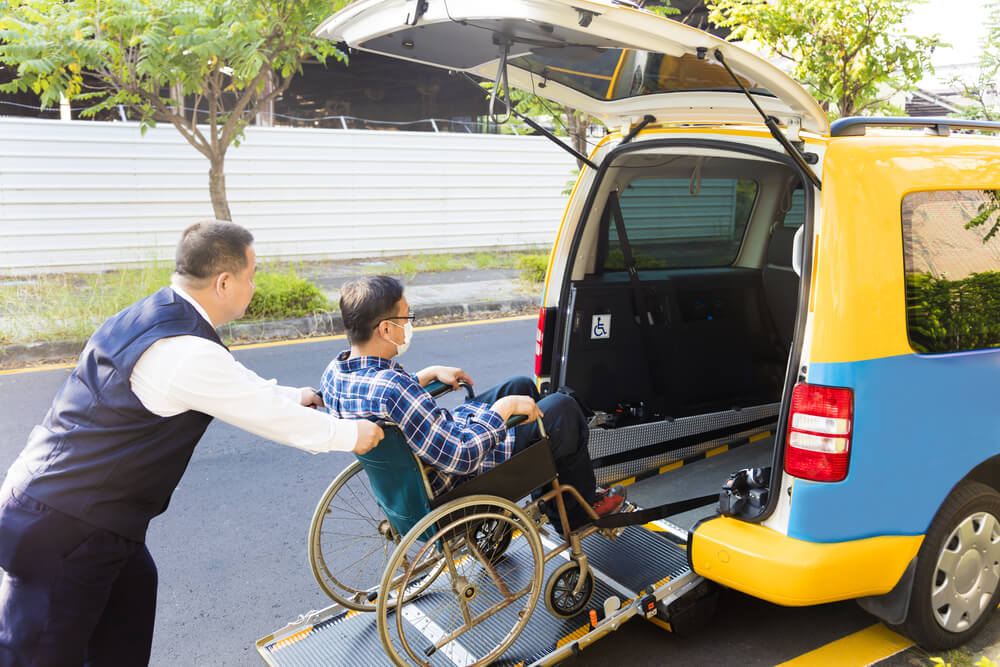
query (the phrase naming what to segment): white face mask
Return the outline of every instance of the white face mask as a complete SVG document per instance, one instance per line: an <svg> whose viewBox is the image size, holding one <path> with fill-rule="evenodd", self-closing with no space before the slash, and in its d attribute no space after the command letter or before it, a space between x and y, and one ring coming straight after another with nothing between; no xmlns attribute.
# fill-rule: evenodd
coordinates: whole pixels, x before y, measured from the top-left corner
<svg viewBox="0 0 1000 667"><path fill-rule="evenodd" d="M411 342L412 341L413 331L412 323L408 320L405 325L401 327L404 329L404 342L401 344L395 344L397 349L397 356L400 356L408 350ZM401 326L396 323L389 320L387 321L396 326Z"/></svg>

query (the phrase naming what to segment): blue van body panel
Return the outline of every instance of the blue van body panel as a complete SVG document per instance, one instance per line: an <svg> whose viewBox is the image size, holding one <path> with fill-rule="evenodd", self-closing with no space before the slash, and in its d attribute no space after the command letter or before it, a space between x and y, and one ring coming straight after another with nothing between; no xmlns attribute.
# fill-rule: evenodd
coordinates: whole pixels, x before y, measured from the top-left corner
<svg viewBox="0 0 1000 667"><path fill-rule="evenodd" d="M853 440L847 478L841 483L826 483L795 479L788 528L789 537L816 542L837 542L883 535L924 535L935 513L953 487L976 466L1000 452L1000 349L933 355L913 354L853 362L811 364L808 369L808 383L852 388L855 392Z"/></svg>

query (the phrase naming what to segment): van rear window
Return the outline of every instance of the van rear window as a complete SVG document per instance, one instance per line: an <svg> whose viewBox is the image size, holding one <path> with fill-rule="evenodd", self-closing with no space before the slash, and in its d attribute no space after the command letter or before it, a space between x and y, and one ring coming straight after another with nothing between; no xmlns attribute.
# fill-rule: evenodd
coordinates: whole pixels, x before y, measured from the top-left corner
<svg viewBox="0 0 1000 667"><path fill-rule="evenodd" d="M913 349L922 353L940 353L1000 347L1000 216L1000 190L959 190L912 193L903 198L902 206L907 322L909 338Z"/></svg>
<svg viewBox="0 0 1000 667"><path fill-rule="evenodd" d="M688 178L651 178L631 182L620 195L620 204L626 235L638 269L727 266L732 264L738 254L758 190L757 182L747 179L723 178L701 179L696 182ZM603 266L605 272L625 271L623 251L613 219L607 226L607 243Z"/></svg>

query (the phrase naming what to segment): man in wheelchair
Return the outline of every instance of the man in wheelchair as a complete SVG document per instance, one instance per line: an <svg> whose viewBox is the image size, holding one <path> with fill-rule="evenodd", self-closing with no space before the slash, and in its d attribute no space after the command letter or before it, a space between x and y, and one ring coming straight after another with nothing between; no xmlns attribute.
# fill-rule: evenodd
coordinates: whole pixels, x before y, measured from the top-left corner
<svg viewBox="0 0 1000 667"><path fill-rule="evenodd" d="M526 377L513 377L463 403L452 412L439 407L424 387L436 380L457 388L460 382L473 384L467 373L456 367L431 366L411 375L392 359L406 351L411 343L413 319L400 282L388 276L369 276L344 284L340 298L341 314L351 348L333 359L322 377L321 394L331 414L339 418L384 419L398 424L409 446L430 469L428 475L433 493L438 496L460 482L493 468L541 438L536 420L542 418L561 484L571 484L601 517L619 511L625 502L624 489L603 490L597 487L587 447L589 431L583 412L574 399L561 393L540 398L533 381ZM571 528L589 521L586 511L571 498L565 500ZM519 414L528 415L528 422L511 429L505 428L508 417ZM554 506L545 508L554 526L559 524Z"/></svg>

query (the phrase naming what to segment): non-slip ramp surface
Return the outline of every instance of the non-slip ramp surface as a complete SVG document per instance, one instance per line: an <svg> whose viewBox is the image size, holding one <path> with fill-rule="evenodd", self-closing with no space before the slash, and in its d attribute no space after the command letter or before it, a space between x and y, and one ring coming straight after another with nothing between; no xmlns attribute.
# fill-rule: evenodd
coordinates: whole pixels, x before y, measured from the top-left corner
<svg viewBox="0 0 1000 667"><path fill-rule="evenodd" d="M545 608L544 589L529 621L511 647L493 664L512 667L520 664L529 665L586 633L589 628L589 608L602 608L604 600L613 595L624 600L655 583L687 573L686 553L667 539L640 527L631 527L614 543L594 534L584 541L584 550L597 573L594 595L589 607L571 619L556 618ZM310 627L287 634L278 633L269 641L259 643L259 650L269 663L286 667L329 667L333 665L372 666L393 664L385 654L377 629L375 613L344 612L340 607L332 607ZM431 665L446 667L468 664L491 648L481 644L489 638L503 637L515 624L520 604L502 610L471 633L430 656ZM454 621L442 608L448 596L439 590L402 606L404 630L411 646L418 651L430 646L437 629L428 620ZM531 572L531 552L525 539L519 538L513 541L506 555L496 566L506 581L514 585L525 583ZM560 555L546 563L544 581L567 559ZM484 605L496 601L487 590L481 590ZM391 631L395 635L395 616L389 615Z"/></svg>

